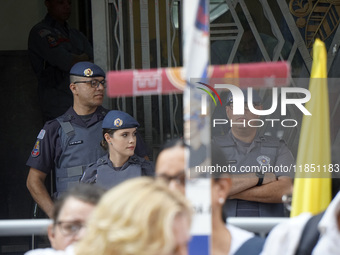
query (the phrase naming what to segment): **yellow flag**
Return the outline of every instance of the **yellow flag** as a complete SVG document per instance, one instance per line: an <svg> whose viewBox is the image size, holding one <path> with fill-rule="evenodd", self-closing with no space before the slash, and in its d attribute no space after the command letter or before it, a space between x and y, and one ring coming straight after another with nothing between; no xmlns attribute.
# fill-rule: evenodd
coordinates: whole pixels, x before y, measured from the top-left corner
<svg viewBox="0 0 340 255"><path fill-rule="evenodd" d="M327 56L324 43L317 38L313 47L313 60L309 90L311 94L311 99L307 102L305 106L312 116L304 115L300 134L296 166L296 170L292 202L291 217L296 216L303 212L308 212L316 214L326 209L331 200L331 174L332 170L331 159L331 152L329 118L329 107L327 81Z"/></svg>

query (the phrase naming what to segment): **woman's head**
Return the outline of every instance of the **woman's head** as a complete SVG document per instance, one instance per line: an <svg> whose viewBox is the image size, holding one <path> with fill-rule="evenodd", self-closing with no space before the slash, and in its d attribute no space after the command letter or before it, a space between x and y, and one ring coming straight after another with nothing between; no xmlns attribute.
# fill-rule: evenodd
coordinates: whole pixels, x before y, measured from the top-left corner
<svg viewBox="0 0 340 255"><path fill-rule="evenodd" d="M53 223L48 228L48 236L52 247L57 250L64 250L68 245L81 239L85 235L84 227L91 213L101 197L104 193L104 189L100 188L100 187L88 184L81 184L72 188L62 195L60 199L55 202L53 216Z"/></svg>
<svg viewBox="0 0 340 255"><path fill-rule="evenodd" d="M94 212L89 222L87 236L76 247L76 254L97 254L104 255L108 254L131 255L139 254L158 255L187 254L186 245L189 240L189 228L191 220L191 208L185 198L178 192L170 191L163 182L156 181L150 178L144 177L128 180L109 191L103 197Z"/></svg>
<svg viewBox="0 0 340 255"><path fill-rule="evenodd" d="M103 129L103 139L101 145L104 149L112 152L112 153L116 152L125 156L133 156L136 145L136 130L139 126L139 124L133 117L126 113L121 111L113 110L108 112L103 121L102 127Z"/></svg>

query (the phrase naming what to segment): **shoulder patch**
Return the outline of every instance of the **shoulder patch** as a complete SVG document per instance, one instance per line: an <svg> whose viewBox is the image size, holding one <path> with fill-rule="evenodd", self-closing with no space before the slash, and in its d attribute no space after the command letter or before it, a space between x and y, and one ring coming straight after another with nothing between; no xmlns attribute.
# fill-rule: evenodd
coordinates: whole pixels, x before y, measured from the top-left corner
<svg viewBox="0 0 340 255"><path fill-rule="evenodd" d="M51 48L57 46L59 44L57 39L53 36L52 35L48 35L47 38L48 43Z"/></svg>
<svg viewBox="0 0 340 255"><path fill-rule="evenodd" d="M52 33L51 32L51 31L46 29L42 29L38 32L40 36L41 38L42 36L42 38Z"/></svg>
<svg viewBox="0 0 340 255"><path fill-rule="evenodd" d="M37 137L39 139L43 139L46 132L44 129L41 129L41 130Z"/></svg>
<svg viewBox="0 0 340 255"><path fill-rule="evenodd" d="M37 140L31 153L31 156L34 157L38 157L40 154L40 142L41 141Z"/></svg>
<svg viewBox="0 0 340 255"><path fill-rule="evenodd" d="M258 157L257 158L257 162L261 165L269 165L270 163L270 158L266 156L262 155Z"/></svg>

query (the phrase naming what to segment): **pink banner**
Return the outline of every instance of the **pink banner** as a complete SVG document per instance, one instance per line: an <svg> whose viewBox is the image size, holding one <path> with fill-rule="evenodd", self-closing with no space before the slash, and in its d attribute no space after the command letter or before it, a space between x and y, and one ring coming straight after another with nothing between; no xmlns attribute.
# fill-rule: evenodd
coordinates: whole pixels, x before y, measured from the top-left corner
<svg viewBox="0 0 340 255"><path fill-rule="evenodd" d="M108 81L107 93L108 97L131 96L178 93L182 93L186 83L184 79L184 70L181 66L177 68L143 69L135 70L111 71L107 72L107 83ZM274 87L287 86L289 83L290 67L287 62L263 62L251 64L241 64L210 66L208 70L208 78L220 78L222 83L225 78L225 82L231 84L241 87Z"/></svg>

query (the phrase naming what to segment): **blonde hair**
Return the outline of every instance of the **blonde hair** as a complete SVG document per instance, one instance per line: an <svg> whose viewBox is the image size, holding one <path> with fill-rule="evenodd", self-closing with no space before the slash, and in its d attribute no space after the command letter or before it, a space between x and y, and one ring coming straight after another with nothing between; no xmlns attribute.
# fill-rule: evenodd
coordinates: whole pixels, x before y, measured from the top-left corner
<svg viewBox="0 0 340 255"><path fill-rule="evenodd" d="M176 216L181 215L188 217L189 222L191 221L192 209L183 195L178 192L170 191L164 183L148 177L141 177L128 180L108 191L102 198L93 213L89 221L86 235L80 242L75 245L75 253L80 255L137 255L151 255L168 254L174 250L174 243L173 224Z"/></svg>

